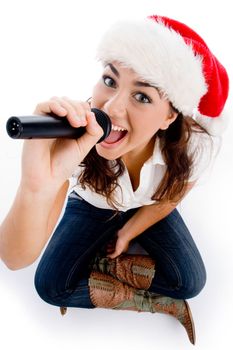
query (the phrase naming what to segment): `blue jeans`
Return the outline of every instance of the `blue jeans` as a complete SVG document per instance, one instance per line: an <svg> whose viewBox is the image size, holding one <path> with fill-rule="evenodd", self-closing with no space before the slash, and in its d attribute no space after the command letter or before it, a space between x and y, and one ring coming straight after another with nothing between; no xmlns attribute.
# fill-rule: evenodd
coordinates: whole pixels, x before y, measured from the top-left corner
<svg viewBox="0 0 233 350"><path fill-rule="evenodd" d="M61 306L87 308L94 308L89 295L88 279L90 274L90 263L95 255L104 250L107 242L113 238L117 232L138 209L133 209L115 216L113 210L101 209L95 207L88 203L73 191L68 199L64 214L50 240L37 268L35 276L35 288L42 299L52 305ZM156 262L156 272L151 285L149 291L179 299L187 299L196 296L204 287L206 280L206 274L204 265L199 252L187 228L178 211L174 209L169 215L149 228L140 235L134 239L141 245Z"/></svg>

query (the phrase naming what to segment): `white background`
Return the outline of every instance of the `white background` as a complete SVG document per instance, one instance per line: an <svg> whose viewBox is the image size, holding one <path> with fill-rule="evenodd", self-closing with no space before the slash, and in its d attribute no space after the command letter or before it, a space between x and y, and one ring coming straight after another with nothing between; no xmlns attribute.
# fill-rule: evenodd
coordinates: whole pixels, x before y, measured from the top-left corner
<svg viewBox="0 0 233 350"><path fill-rule="evenodd" d="M13 115L31 114L36 104L55 95L81 99L90 97L92 87L99 75L99 65L94 61L96 44L104 31L115 20L125 18L143 18L150 14L166 15L184 22L195 29L205 39L212 50L228 70L231 78L233 55L231 34L233 31L230 1L168 0L156 1L119 1L30 0L0 1L0 87L1 91L0 114L0 222L7 213L13 200L20 177L20 158L22 142L10 139L5 132L6 119ZM63 319L60 315L58 308L46 304L37 296L33 284L33 279L38 260L32 266L18 271L10 271L0 262L0 338L2 349L79 349L122 349L175 350L192 349L182 326L174 319L165 315L115 311L97 309L93 310L71 309ZM187 197L179 208L202 254L208 274L207 285L200 295L189 301L196 324L197 338L196 350L232 349L233 279L232 238L233 232L231 223L232 207L232 136L233 128L231 122L223 140L223 146L210 178L194 189Z"/></svg>

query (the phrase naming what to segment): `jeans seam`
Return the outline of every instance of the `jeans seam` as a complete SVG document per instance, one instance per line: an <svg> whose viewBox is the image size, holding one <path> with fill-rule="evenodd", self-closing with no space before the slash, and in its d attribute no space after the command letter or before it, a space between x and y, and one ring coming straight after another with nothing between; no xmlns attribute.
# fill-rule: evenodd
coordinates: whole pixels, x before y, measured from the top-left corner
<svg viewBox="0 0 233 350"><path fill-rule="evenodd" d="M65 288L69 288L68 285L77 266L81 257L79 256L77 260L76 260L67 277L65 284ZM99 237L101 238L99 239L95 242L95 244L90 247L85 252L85 254L87 254L92 250L93 246L97 246L99 242L103 239L103 237ZM113 228L114 227L111 227L111 231ZM87 267L88 269L88 266Z"/></svg>
<svg viewBox="0 0 233 350"><path fill-rule="evenodd" d="M174 261L167 252L163 248L158 245L157 245L159 248L164 254L164 255L166 258L171 264L176 274L177 280L177 287L173 289L179 289L182 285L182 278L178 268ZM148 238L148 242L149 241L151 246L155 246L157 244ZM171 288L168 288L164 287L164 289L171 290Z"/></svg>

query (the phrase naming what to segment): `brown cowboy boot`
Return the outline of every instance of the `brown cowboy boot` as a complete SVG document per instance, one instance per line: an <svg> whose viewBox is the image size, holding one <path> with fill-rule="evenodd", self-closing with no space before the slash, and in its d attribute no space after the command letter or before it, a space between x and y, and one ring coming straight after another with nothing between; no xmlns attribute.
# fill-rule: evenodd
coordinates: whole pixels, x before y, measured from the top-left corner
<svg viewBox="0 0 233 350"><path fill-rule="evenodd" d="M185 328L191 343L195 345L195 332L194 325L190 309L187 302L183 300L174 299L169 297L163 296L143 290L138 290L129 286L128 285L117 280L111 276L99 272L93 271L90 276L89 280L90 296L92 302L94 306L102 308L118 309L122 310L143 311L154 312L169 314L173 316L180 321L180 322Z"/></svg>
<svg viewBox="0 0 233 350"><path fill-rule="evenodd" d="M154 260L147 255L123 254L114 259L103 257L96 256L90 265L91 270L98 271L103 273L108 274L116 278L122 282L126 283L135 288L145 290L149 288L155 273L155 264ZM60 307L60 312L63 317L67 312L67 307Z"/></svg>
<svg viewBox="0 0 233 350"><path fill-rule="evenodd" d="M92 263L92 270L101 272L105 274L108 274L116 278L120 281L126 283L135 288L145 290L149 288L155 273L155 261L147 255L123 254L113 259L106 257L100 257L96 256Z"/></svg>

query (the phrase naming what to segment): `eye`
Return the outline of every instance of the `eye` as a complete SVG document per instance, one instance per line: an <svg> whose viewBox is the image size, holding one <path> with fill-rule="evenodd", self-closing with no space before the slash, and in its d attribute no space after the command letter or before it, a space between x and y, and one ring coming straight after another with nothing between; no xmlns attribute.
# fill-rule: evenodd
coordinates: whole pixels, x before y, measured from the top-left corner
<svg viewBox="0 0 233 350"><path fill-rule="evenodd" d="M110 77L106 75L105 74L102 78L105 85L111 88L114 88L116 85L115 80Z"/></svg>
<svg viewBox="0 0 233 350"><path fill-rule="evenodd" d="M151 103L151 100L146 94L142 93L136 93L134 96L137 101L141 103Z"/></svg>

